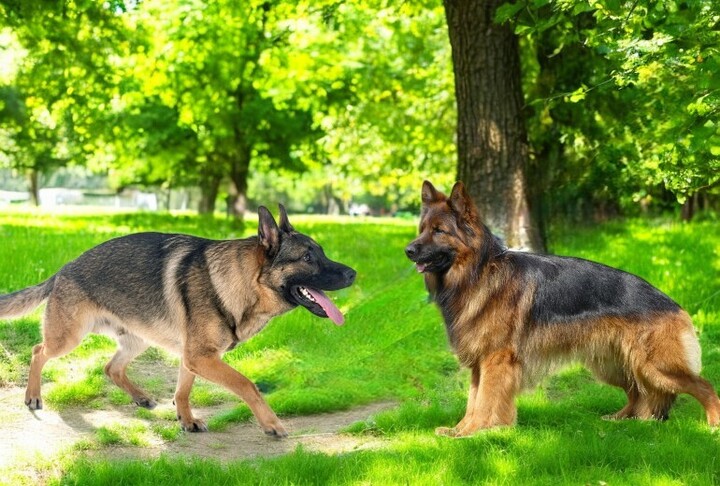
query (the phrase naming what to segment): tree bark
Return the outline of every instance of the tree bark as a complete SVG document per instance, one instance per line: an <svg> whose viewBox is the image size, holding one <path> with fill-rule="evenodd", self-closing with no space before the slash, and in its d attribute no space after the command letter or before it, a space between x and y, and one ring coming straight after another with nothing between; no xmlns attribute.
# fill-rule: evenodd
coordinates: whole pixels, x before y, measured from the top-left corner
<svg viewBox="0 0 720 486"><path fill-rule="evenodd" d="M698 192L687 197L682 205L681 210L681 220L687 222L691 221L695 215L697 204Z"/></svg>
<svg viewBox="0 0 720 486"><path fill-rule="evenodd" d="M236 139L236 143L240 145L240 149L238 153L231 162L230 167L230 185L228 197L228 216L242 224L247 206L247 196L249 169L251 156L251 148L241 139Z"/></svg>
<svg viewBox="0 0 720 486"><path fill-rule="evenodd" d="M39 171L35 169L31 169L29 173L28 172L29 191L31 202L34 206L38 207L40 205L39 192L39 179L40 175Z"/></svg>
<svg viewBox="0 0 720 486"><path fill-rule="evenodd" d="M201 194L200 200L198 206L198 213L202 216L212 217L215 210L217 196L219 192L221 177L214 175L204 175L199 182Z"/></svg>
<svg viewBox="0 0 720 486"><path fill-rule="evenodd" d="M524 117L518 39L510 27L494 23L493 19L496 9L506 0L443 0L451 45L458 115L457 137L458 153L457 178L462 180L478 206L481 216L489 227L506 240L509 245L539 251L543 250L541 235L529 208L526 172L528 161L528 143Z"/></svg>

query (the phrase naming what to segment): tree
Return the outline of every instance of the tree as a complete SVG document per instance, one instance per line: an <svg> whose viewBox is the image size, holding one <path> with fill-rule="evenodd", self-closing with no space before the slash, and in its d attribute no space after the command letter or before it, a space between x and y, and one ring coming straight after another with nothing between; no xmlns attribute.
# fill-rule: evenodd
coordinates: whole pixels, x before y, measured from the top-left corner
<svg viewBox="0 0 720 486"><path fill-rule="evenodd" d="M491 228L505 238L509 245L539 250L543 247L539 231L529 207L526 169L528 162L528 144L524 117L518 40L511 27L494 23L495 10L502 4L503 0L444 0L452 54L458 115L457 137L458 153L457 173L476 202L482 217Z"/></svg>
<svg viewBox="0 0 720 486"><path fill-rule="evenodd" d="M285 84L268 65L266 58L277 58L288 45L288 36L292 30L285 22L290 13L290 4L279 1L221 1L209 3L198 0L171 1L163 0L149 0L138 5L130 14L140 31L151 40L147 49L136 54L131 61L140 97L132 92L125 93L126 109L135 110L148 106L144 98L156 97L176 114L179 128L192 130L197 138L194 182L201 188L202 196L199 208L201 213L212 214L222 181L229 180L228 211L240 221L246 208L248 180L252 162L265 157L284 167L300 169L303 163L296 156L296 147L315 134L311 111L296 97L279 95L272 82L273 78L279 86Z"/></svg>
<svg viewBox="0 0 720 486"><path fill-rule="evenodd" d="M32 201L38 203L39 175L72 162L83 164L84 158L94 151L95 113L104 110L110 99L115 80L112 60L124 38L121 22L117 14L119 6L113 2L102 4L95 2L65 3L31 2L0 2L0 27L4 33L11 32L9 50L16 52L11 61L15 70L9 79L0 79L4 108L0 107L0 134L6 141L0 149L6 164L28 176Z"/></svg>

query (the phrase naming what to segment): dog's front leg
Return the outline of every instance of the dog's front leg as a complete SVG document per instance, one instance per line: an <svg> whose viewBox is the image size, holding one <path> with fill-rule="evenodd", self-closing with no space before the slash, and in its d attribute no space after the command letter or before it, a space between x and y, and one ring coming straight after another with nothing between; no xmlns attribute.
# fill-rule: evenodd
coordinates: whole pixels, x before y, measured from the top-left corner
<svg viewBox="0 0 720 486"><path fill-rule="evenodd" d="M467 420L461 421L462 428L458 427L454 435L458 437L470 435L481 429L511 425L515 422L516 416L515 397L520 387L522 369L515 353L510 348L493 352L481 362L479 369L479 380L477 393L474 403L473 411Z"/></svg>
<svg viewBox="0 0 720 486"><path fill-rule="evenodd" d="M183 359L186 368L191 372L213 382L221 385L233 392L246 402L266 434L278 437L287 437L287 432L276 415L265 402L257 388L249 379L221 360L220 355L210 356L193 356L185 355Z"/></svg>
<svg viewBox="0 0 720 486"><path fill-rule="evenodd" d="M437 435L454 436L460 431L464 429L467 424L471 422L472 416L479 404L475 402L480 399L478 394L480 378L480 366L476 362L471 368L471 378L465 415L457 425L451 428L447 427L438 427L435 431Z"/></svg>
<svg viewBox="0 0 720 486"><path fill-rule="evenodd" d="M174 402L176 406L177 416L183 430L191 432L206 432L208 429L204 421L195 418L192 413L189 402L189 396L196 376L185 367L183 360L181 360L178 376L177 386L174 397Z"/></svg>

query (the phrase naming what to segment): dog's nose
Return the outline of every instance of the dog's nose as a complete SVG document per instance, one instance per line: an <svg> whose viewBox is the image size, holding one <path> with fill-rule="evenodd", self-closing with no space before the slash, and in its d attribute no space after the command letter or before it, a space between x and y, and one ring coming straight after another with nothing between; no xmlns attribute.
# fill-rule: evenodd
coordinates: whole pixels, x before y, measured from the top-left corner
<svg viewBox="0 0 720 486"><path fill-rule="evenodd" d="M412 259L416 256L417 252L417 246L414 244L409 244L405 249L406 256L410 259Z"/></svg>
<svg viewBox="0 0 720 486"><path fill-rule="evenodd" d="M354 282L356 275L356 271L349 267L348 268L344 270L343 275L346 281L350 282L350 283Z"/></svg>

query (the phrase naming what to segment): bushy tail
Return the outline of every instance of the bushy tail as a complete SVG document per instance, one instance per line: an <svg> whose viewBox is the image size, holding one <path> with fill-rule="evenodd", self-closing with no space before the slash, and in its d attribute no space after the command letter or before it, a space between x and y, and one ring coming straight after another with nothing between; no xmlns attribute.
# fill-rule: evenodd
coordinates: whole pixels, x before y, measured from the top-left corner
<svg viewBox="0 0 720 486"><path fill-rule="evenodd" d="M24 315L30 312L41 304L49 295L53 288L55 278L54 276L42 283L16 292L4 295L0 295L0 319L7 319Z"/></svg>

